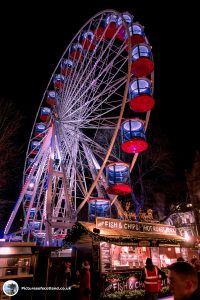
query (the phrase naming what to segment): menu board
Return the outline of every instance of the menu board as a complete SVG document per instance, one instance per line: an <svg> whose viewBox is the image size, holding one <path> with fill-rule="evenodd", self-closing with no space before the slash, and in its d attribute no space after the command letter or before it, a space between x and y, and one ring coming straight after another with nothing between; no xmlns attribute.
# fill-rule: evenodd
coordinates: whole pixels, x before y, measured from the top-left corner
<svg viewBox="0 0 200 300"><path fill-rule="evenodd" d="M151 255L153 264L155 265L159 268L161 267L160 264L159 248L160 247L151 247Z"/></svg>
<svg viewBox="0 0 200 300"><path fill-rule="evenodd" d="M102 273L107 272L109 272L111 269L111 261L110 248L110 244L106 242L100 242L100 259L101 271Z"/></svg>

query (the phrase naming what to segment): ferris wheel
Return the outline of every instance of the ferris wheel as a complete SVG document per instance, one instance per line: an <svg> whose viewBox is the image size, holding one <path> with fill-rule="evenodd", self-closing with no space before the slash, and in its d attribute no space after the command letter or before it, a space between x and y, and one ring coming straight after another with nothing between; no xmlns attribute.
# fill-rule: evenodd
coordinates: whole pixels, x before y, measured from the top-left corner
<svg viewBox="0 0 200 300"><path fill-rule="evenodd" d="M150 112L154 105L153 92L154 66L151 48L145 35L143 26L134 21L134 17L128 12L122 13L112 10L105 10L92 17L78 32L65 50L52 75L45 91L34 122L26 155L23 185L19 198L5 228L5 236L12 236L12 226L21 208L23 212L23 225L18 234L24 239L30 240L32 238L44 245L51 245L64 238L69 228L77 221L85 205L107 204L116 206L119 216L123 218L123 208L117 197L131 192L130 173L139 154L147 149L148 145L145 134L149 119ZM121 143L120 150L131 155L133 163L129 164L121 160L120 153L115 151L120 137Z"/></svg>

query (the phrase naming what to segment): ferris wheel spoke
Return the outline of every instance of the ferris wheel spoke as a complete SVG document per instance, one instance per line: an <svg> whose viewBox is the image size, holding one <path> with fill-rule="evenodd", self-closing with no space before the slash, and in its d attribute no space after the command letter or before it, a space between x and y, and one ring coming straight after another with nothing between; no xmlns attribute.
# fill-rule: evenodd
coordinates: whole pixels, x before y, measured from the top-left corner
<svg viewBox="0 0 200 300"><path fill-rule="evenodd" d="M91 83L90 84L89 89L88 87L86 92L83 88L83 93L80 93L78 98L78 96L77 95L76 101L73 101L73 105L68 109L68 111L64 110L63 114L62 112L62 116L68 115L66 114L69 112L69 109L72 110L74 106L75 107L77 103L80 103L81 97L83 100L83 96L88 97L86 98L91 98L90 95L91 94L93 94L93 98L96 92L97 93L98 89L99 89L99 87L103 81L104 77L103 79L102 77L101 82L97 82L99 81L97 79ZM113 78L111 78L110 81L110 83L112 79L117 75L117 71L114 75L113 73ZM105 88L105 83L109 84L109 81L104 83L104 90ZM92 91L90 91L90 87L92 87ZM87 91L89 94L88 96L86 93ZM96 98L99 95L97 94ZM106 74L105 71L104 73ZM119 73L119 70L118 71ZM116 81L117 83L117 80Z"/></svg>
<svg viewBox="0 0 200 300"><path fill-rule="evenodd" d="M82 74L82 76L86 76L83 74L86 74L89 68L90 64L93 66L94 64L93 60L95 56L95 52L94 50L90 56L89 51L85 53L83 61L80 65L79 69L78 70L77 75L75 71L72 78L72 79L70 83L70 86L67 86L66 90L69 92L71 90L72 92L72 85L75 81L76 82L78 86L80 82L80 76L78 75ZM99 41L96 47L98 47L100 43L100 41ZM89 57L88 61L87 59L87 54ZM70 95L68 94L67 96L69 97ZM92 74L92 72L89 73ZM90 71L92 71L91 69Z"/></svg>
<svg viewBox="0 0 200 300"><path fill-rule="evenodd" d="M110 53L108 50L112 41L113 44L114 37L112 38L110 42L109 42L105 48L106 49L102 49L102 52L100 52L91 72L95 72L95 70L98 74L98 70L97 67L99 63L103 63L107 56L105 57L103 56L106 54L106 50L107 51L107 55ZM118 50L118 51L114 57L115 58L112 58L107 66L106 71L108 71L108 67L111 68L114 62L115 61L120 57L121 53L124 49L123 48L125 47L120 47ZM81 86L84 86L84 83L85 83L89 80L90 74L84 79L84 82L82 80L83 75L84 77L85 71L82 73L83 74L79 74L79 78L78 82L74 81L74 85L76 85L80 83L81 81ZM78 93L79 92L75 91L77 90L72 88L71 90L76 92L67 96L69 96L75 98L77 98L76 97ZM101 76L105 71L105 68L97 75L97 78ZM86 66L85 70L87 69L87 67Z"/></svg>
<svg viewBox="0 0 200 300"><path fill-rule="evenodd" d="M34 217L34 221L35 219L40 220L42 220L43 210L43 202L42 204L41 200L44 194L45 188L45 178L47 178L47 162L46 165L44 169L43 180L41 182L41 186L40 184L38 188L39 192L37 190L36 196L34 200L36 203L36 212Z"/></svg>
<svg viewBox="0 0 200 300"><path fill-rule="evenodd" d="M100 116L100 117L105 114L105 110L107 111L107 115L114 110L116 110L120 107L121 103L121 99L119 100L110 100L112 99L111 96L114 95L115 95L115 91L124 85L125 80L121 80L121 84L116 86L116 89L114 85L114 84L107 89L102 92L98 97L96 97L97 104L92 108L92 106L89 106L87 115L84 116L87 117L87 118L93 115L95 116L96 115ZM102 108L102 105L104 105L104 108ZM98 100L100 99L101 101Z"/></svg>
<svg viewBox="0 0 200 300"><path fill-rule="evenodd" d="M71 114L68 110L68 114L67 116L68 118L72 116L77 114L77 111L80 111L84 109L84 112L89 105L89 107L93 106L92 107L93 112L111 97L111 95L115 93L115 91L119 89L119 88L121 85L122 87L126 80L126 78L121 78L113 84L113 86L109 85L111 86L105 87L105 88L100 94L90 100L87 101L76 109L76 111L74 107L75 105L74 103L73 107L69 110L71 110ZM99 98L104 95L108 95L106 96L108 97L102 98L102 101L99 101ZM66 117L66 112L65 115L62 116L61 119L65 117ZM96 103L98 103L98 105L95 106ZM80 98L76 100L80 100ZM74 109L73 111L72 108L74 108Z"/></svg>
<svg viewBox="0 0 200 300"><path fill-rule="evenodd" d="M82 76L86 76L83 74L87 74L90 73L90 75L95 73L90 72L93 70L91 70L94 64L95 60L95 51L93 51L91 55L89 52L90 51L88 51L84 53L84 58L82 62L80 64L76 62L75 70L70 78L72 80L68 80L66 85L64 97L70 97L70 91L71 91L74 89L72 88L75 81L76 82L78 87L79 83L79 80L80 79L79 75L82 74ZM101 40L97 43L96 47L98 47L101 41Z"/></svg>
<svg viewBox="0 0 200 300"><path fill-rule="evenodd" d="M84 169L84 165L82 159L82 155L80 151L80 148L79 151L79 156L80 168L83 180L83 184L85 189L85 192L84 194L85 196L88 190L87 189L87 185Z"/></svg>
<svg viewBox="0 0 200 300"><path fill-rule="evenodd" d="M79 129L98 129L102 128L103 129L107 129L107 127L114 129L116 126L116 122L117 124L118 117L106 117L104 118L101 116L105 114L105 112L100 115L101 114L96 114L93 118L85 120L84 124L80 122L82 121L82 119L76 120L71 120L70 122L71 126L73 124L81 124L77 127L79 127ZM62 123L67 125L68 123L67 121L63 121ZM74 132L75 134L75 129Z"/></svg>
<svg viewBox="0 0 200 300"><path fill-rule="evenodd" d="M93 67L95 63L95 57L94 59L95 53L93 52L89 57L86 55L84 56L84 60L79 65L76 61L76 67L73 73L70 77L69 76L65 87L63 90L63 97L66 98L71 98L74 87L74 83L76 83L76 86L81 86L82 80L83 82L83 78L94 76L94 72L92 72L94 67Z"/></svg>
<svg viewBox="0 0 200 300"><path fill-rule="evenodd" d="M119 107L120 109L120 104L119 104L114 107L108 109L110 110L106 109L108 110L104 109L102 109L98 112L97 110L95 113L93 111L92 116L94 118L87 120L85 120L83 124L79 127L81 128L82 127L83 129L85 125L86 127L88 123L92 128L93 125L91 121L95 121L96 120L95 124L98 123L99 117L102 118L102 116L109 114L107 113L112 113L113 111L118 109Z"/></svg>
<svg viewBox="0 0 200 300"><path fill-rule="evenodd" d="M86 144L87 145L89 145L93 152L97 155L98 155L98 157L102 159L103 158L104 158L106 153L107 153L109 145L109 141L106 146L108 147L105 147L99 144L98 142L83 134L81 135L83 135L82 140L82 142ZM112 152L110 156L110 158L113 160L117 160L115 161L119 160L119 157L116 157Z"/></svg>
<svg viewBox="0 0 200 300"><path fill-rule="evenodd" d="M49 154L50 153L45 153L47 154L43 155L42 159L37 172L35 176L35 181L33 186L34 186L31 199L26 216L24 222L24 228L26 228L29 220L30 218L31 209L35 200L35 196L37 195L37 189L40 185L41 176L42 176L45 164L45 160L46 161Z"/></svg>
<svg viewBox="0 0 200 300"><path fill-rule="evenodd" d="M84 54L83 59L83 63L77 64L78 67L79 65L79 72L74 72L73 75L72 81L70 82L74 82L75 79L77 82L78 77L75 77L74 78L74 74L75 76L83 70L87 71L89 69L89 65L91 62L91 61L95 55L95 51L92 51L92 53L88 52L90 51L85 51ZM92 26L94 26L94 20L92 20L88 26L82 29L82 31L87 30L85 31L89 31ZM101 15L101 17L96 19L95 23L98 22L96 25L99 26L103 19L103 15ZM100 44L103 40L104 36L104 32L101 37L97 43L96 46L96 48L98 48ZM89 56L89 60L87 60L87 56ZM87 64L86 66L85 64L85 60ZM69 90L71 89L66 89ZM93 63L92 64L93 66Z"/></svg>
<svg viewBox="0 0 200 300"><path fill-rule="evenodd" d="M115 78L117 74L121 71L120 68L116 68L113 73L110 71L113 71L113 66L114 60L113 60L110 65L110 69L105 69L105 68L100 72L98 74L94 80L90 81L89 85L84 82L82 82L81 86L81 90L77 92L77 89L75 89L76 91L76 95L73 96L72 99L76 99L76 103L75 101L74 106L79 100L81 94L81 97L87 97L87 92L98 90L101 86L102 84L103 88L106 84L105 79L106 75L108 79L107 79L109 83L109 77L112 73L112 79L111 77L110 81ZM123 61L123 64L127 63L125 62L127 61ZM123 72L122 76L124 74ZM68 111L64 112L67 113L67 112Z"/></svg>
<svg viewBox="0 0 200 300"><path fill-rule="evenodd" d="M119 88L125 83L127 79L127 75L122 77L119 79L116 78L118 74L119 70L118 68L114 74L110 72L111 73L104 73L104 75L99 82L99 79L96 83L96 87L93 89L89 90L87 95L84 97L95 100L96 98L97 100L101 97L108 95L111 97L107 98L106 99L109 104L111 101L111 99L110 99L114 92L115 94ZM103 99L101 99L102 104L104 102L106 101ZM122 63L122 64L123 65L125 62ZM120 96L123 97L123 95Z"/></svg>
<svg viewBox="0 0 200 300"><path fill-rule="evenodd" d="M77 168L77 163L74 157L77 157L78 149L78 143L76 140L76 151L74 148L74 138L70 144L68 141L69 140L64 139L66 147L67 153L68 151L68 156L70 157L70 165L69 162L68 165L68 177L69 175L71 179L71 171L74 170L74 174L76 173L77 178L78 178L80 189L81 189L83 194L86 194L87 190L86 192L84 185L82 183L83 180L84 182L86 181L81 179L85 177L84 172L82 174ZM74 186L74 182L75 181L71 182L71 186ZM69 167L71 165L70 169ZM73 151L75 150L76 152ZM70 175L69 173L70 170Z"/></svg>
<svg viewBox="0 0 200 300"><path fill-rule="evenodd" d="M92 178L92 182L94 181L97 175L100 168L100 166L91 149L83 143L83 147L85 155L88 165ZM98 196L102 198L104 196L105 192L102 187L98 186L100 185L98 183L96 186L96 189Z"/></svg>

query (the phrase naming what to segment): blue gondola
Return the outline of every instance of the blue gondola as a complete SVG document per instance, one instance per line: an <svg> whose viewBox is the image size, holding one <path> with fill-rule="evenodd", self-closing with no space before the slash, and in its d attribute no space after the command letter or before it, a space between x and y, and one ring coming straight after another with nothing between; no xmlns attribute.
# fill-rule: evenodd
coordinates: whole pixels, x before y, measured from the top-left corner
<svg viewBox="0 0 200 300"><path fill-rule="evenodd" d="M35 183L35 179L36 181L35 177L32 177L32 178L29 184L28 185L27 191L28 191L32 192L34 189Z"/></svg>
<svg viewBox="0 0 200 300"><path fill-rule="evenodd" d="M96 46L96 42L94 37L94 33L91 31L85 31L82 33L81 40L82 40L81 43L84 49L87 50L94 50Z"/></svg>
<svg viewBox="0 0 200 300"><path fill-rule="evenodd" d="M33 206L31 208L29 217L30 219L34 219L36 212L36 203L33 203ZM24 203L24 208L26 215L28 213L29 205L30 205L30 201L27 201L27 199Z"/></svg>
<svg viewBox="0 0 200 300"><path fill-rule="evenodd" d="M48 107L41 107L40 114L40 119L44 122L46 122L49 118L51 114L51 109Z"/></svg>
<svg viewBox="0 0 200 300"><path fill-rule="evenodd" d="M124 12L122 13L123 19L127 24L128 25L132 24L134 19L133 15L132 15L128 12ZM120 26L123 24L122 19L119 15L118 20L117 22L119 27Z"/></svg>
<svg viewBox="0 0 200 300"><path fill-rule="evenodd" d="M152 98L153 92L152 85L150 80L146 78L141 78L139 79L134 79L129 85L129 105L132 110L136 112L146 112L150 110L154 107L155 103L155 101L153 97Z"/></svg>
<svg viewBox="0 0 200 300"><path fill-rule="evenodd" d="M30 226L32 230L39 230L41 226L41 221L31 221L30 223L29 221L29 226Z"/></svg>
<svg viewBox="0 0 200 300"><path fill-rule="evenodd" d="M33 196L29 194L25 194L24 197L24 201L29 201L30 202L32 197Z"/></svg>
<svg viewBox="0 0 200 300"><path fill-rule="evenodd" d="M117 195L122 195L126 194L131 193L132 190L130 182L130 177L129 164L122 162L113 162L108 165L106 169L106 173L108 185L107 193Z"/></svg>
<svg viewBox="0 0 200 300"><path fill-rule="evenodd" d="M134 23L130 25L129 28L128 28L131 39L131 45L132 47L141 43L145 43L145 38L144 29L142 25L138 23ZM126 31L125 36L125 41L126 39L128 44L128 34ZM128 50L128 46L126 49Z"/></svg>
<svg viewBox="0 0 200 300"><path fill-rule="evenodd" d="M32 154L36 155L38 152L41 146L40 142L38 141L32 141L30 145L31 153Z"/></svg>
<svg viewBox="0 0 200 300"><path fill-rule="evenodd" d="M44 123L38 123L35 125L34 136L39 139L44 137L45 136L46 124Z"/></svg>
<svg viewBox="0 0 200 300"><path fill-rule="evenodd" d="M96 217L104 217L109 218L110 216L110 208L111 210L110 201L109 199L99 198L92 198L88 200L88 218L89 222L94 222Z"/></svg>
<svg viewBox="0 0 200 300"><path fill-rule="evenodd" d="M61 63L61 73L63 76L70 75L72 72L74 66L74 62L70 59L63 59Z"/></svg>
<svg viewBox="0 0 200 300"><path fill-rule="evenodd" d="M23 205L24 203L24 208L27 209L29 207L32 196L32 195L29 194L25 194L24 196Z"/></svg>
<svg viewBox="0 0 200 300"><path fill-rule="evenodd" d="M141 120L137 118L133 119L129 119L125 121L121 124L121 129L122 143L121 147L124 152L129 153L140 153L145 151L148 147L148 143L146 142L146 138L144 126L144 122Z"/></svg>
<svg viewBox="0 0 200 300"><path fill-rule="evenodd" d="M26 173L29 173L33 165L34 159L35 158L29 158L27 162L27 166Z"/></svg>
<svg viewBox="0 0 200 300"><path fill-rule="evenodd" d="M62 89L64 85L65 77L61 74L55 74L53 81L54 87L56 90Z"/></svg>
<svg viewBox="0 0 200 300"><path fill-rule="evenodd" d="M84 57L83 54L83 46L79 43L76 43L72 44L72 45L69 51L69 56L71 59L78 60L82 61Z"/></svg>
<svg viewBox="0 0 200 300"><path fill-rule="evenodd" d="M95 25L94 36L97 41L101 39L101 40L106 39L112 39L118 27L119 16L114 14L110 14L106 16L101 22L97 21Z"/></svg>
<svg viewBox="0 0 200 300"><path fill-rule="evenodd" d="M122 18L120 17L119 16L117 23L117 24L120 28L116 36L119 40L124 41L126 39L127 39L126 33L126 29L124 25L123 24ZM129 28L133 21L133 19L134 17L129 13L127 12L122 13L123 19Z"/></svg>
<svg viewBox="0 0 200 300"><path fill-rule="evenodd" d="M47 99L46 100L47 104L49 104L51 106L55 105L58 97L58 93L57 95L56 91L52 90L53 91L48 91L47 95Z"/></svg>
<svg viewBox="0 0 200 300"><path fill-rule="evenodd" d="M110 39L112 39L114 35L115 34L118 27L118 23L119 17L117 16L119 15L111 14L107 16L106 17L104 21L105 27L106 29L105 34L105 38Z"/></svg>
<svg viewBox="0 0 200 300"><path fill-rule="evenodd" d="M132 47L132 60L131 71L134 76L139 77L144 77L149 75L154 69L154 65L152 53L150 46L144 43L142 43Z"/></svg>

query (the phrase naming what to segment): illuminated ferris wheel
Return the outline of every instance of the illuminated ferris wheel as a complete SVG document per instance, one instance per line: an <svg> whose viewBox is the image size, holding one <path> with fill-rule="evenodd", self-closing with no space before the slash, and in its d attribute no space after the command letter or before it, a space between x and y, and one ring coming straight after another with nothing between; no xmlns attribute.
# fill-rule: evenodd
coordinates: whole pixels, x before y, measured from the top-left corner
<svg viewBox="0 0 200 300"><path fill-rule="evenodd" d="M12 228L14 221L17 217L19 209L23 210L23 225L18 234L24 240L33 239L44 245L53 245L64 238L68 230L79 218L82 209L87 204L90 209L89 221L93 220L95 216L93 211L97 206L106 217L111 205L116 205L119 216L123 219L123 208L117 196L131 193L130 173L139 154L147 149L148 145L145 133L148 123L150 112L154 105L153 92L153 74L154 66L151 48L141 25L134 21L134 17L128 13L119 13L113 10L105 10L92 17L79 31L66 49L52 75L46 89L36 116L27 150L24 171L24 181L21 193L5 229L5 236L12 238L17 235L12 234ZM119 154L114 151L119 137L121 142L120 151L131 154L133 159L131 164L122 161Z"/></svg>

